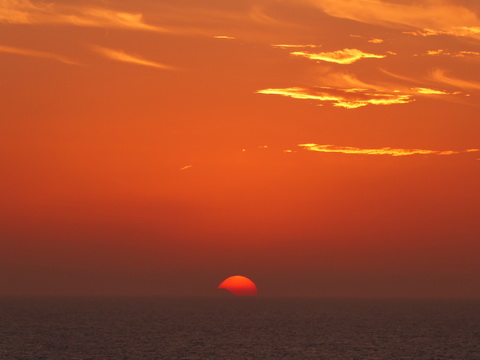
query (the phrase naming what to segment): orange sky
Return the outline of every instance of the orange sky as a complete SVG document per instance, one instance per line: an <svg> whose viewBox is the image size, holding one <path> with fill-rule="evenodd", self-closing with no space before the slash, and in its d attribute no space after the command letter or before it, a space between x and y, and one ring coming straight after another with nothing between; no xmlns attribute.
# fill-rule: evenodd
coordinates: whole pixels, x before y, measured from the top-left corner
<svg viewBox="0 0 480 360"><path fill-rule="evenodd" d="M0 0L0 187L0 295L210 295L227 276L245 274L258 285L260 296L480 296L480 71L480 6L477 0L354 0L215 0L63 1Z"/></svg>

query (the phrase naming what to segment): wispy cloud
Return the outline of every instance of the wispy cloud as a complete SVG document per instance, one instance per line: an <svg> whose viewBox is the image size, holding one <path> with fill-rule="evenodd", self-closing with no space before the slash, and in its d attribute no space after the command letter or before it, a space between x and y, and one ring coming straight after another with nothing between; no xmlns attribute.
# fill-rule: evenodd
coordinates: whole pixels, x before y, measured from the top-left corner
<svg viewBox="0 0 480 360"><path fill-rule="evenodd" d="M144 23L143 14L125 12L104 8L96 7L68 5L58 5L55 3L36 2L28 0L0 0L0 23L32 25L41 24L59 24L88 27L121 28L135 30L160 31L167 31L166 29Z"/></svg>
<svg viewBox="0 0 480 360"><path fill-rule="evenodd" d="M384 40L379 38L369 38L361 35L355 34L351 34L350 37L353 38L365 39L370 43L379 44L384 42Z"/></svg>
<svg viewBox="0 0 480 360"><path fill-rule="evenodd" d="M427 88L412 88L412 90L414 93L427 95L449 95L452 94L442 90L438 90Z"/></svg>
<svg viewBox="0 0 480 360"><path fill-rule="evenodd" d="M411 95L401 94L393 94L367 89L337 89L326 87L317 87L308 89L299 87L290 87L292 88L268 89L256 91L260 94L273 95L278 95L296 99L313 100L320 102L331 102L336 107L340 107L348 109L355 109L371 105L383 105L406 104L415 100Z"/></svg>
<svg viewBox="0 0 480 360"><path fill-rule="evenodd" d="M232 40L236 39L235 37L224 35L216 35L212 37L216 39L221 39Z"/></svg>
<svg viewBox="0 0 480 360"><path fill-rule="evenodd" d="M436 50L428 50L426 53L422 54L416 54L413 56L445 56L459 58L480 58L480 52L476 51L451 51L444 49L438 49Z"/></svg>
<svg viewBox="0 0 480 360"><path fill-rule="evenodd" d="M292 55L304 57L311 60L322 61L340 64L351 64L361 59L372 58L376 58L378 59L387 57L384 55L380 55L368 53L362 51L357 49L345 49L331 52L314 53L302 51L291 52Z"/></svg>
<svg viewBox="0 0 480 360"><path fill-rule="evenodd" d="M316 48L320 47L320 45L308 44L273 44L270 46L277 48L285 49L300 48L304 48L302 49L309 48Z"/></svg>
<svg viewBox="0 0 480 360"><path fill-rule="evenodd" d="M373 149L369 148L362 148L346 146L326 145L321 145L313 143L307 144L299 144L298 146L306 150L310 151L326 153L337 153L359 155L384 155L396 157L402 156L423 155L456 155L456 154L480 152L480 149L469 149L464 151L442 150L411 149L402 149L386 147Z"/></svg>
<svg viewBox="0 0 480 360"><path fill-rule="evenodd" d="M439 29L438 30L432 29L426 29L415 31L403 32L409 35L427 37L432 36L447 35L463 37L480 37L480 26L463 27L452 27L445 30Z"/></svg>
<svg viewBox="0 0 480 360"><path fill-rule="evenodd" d="M426 36L445 34L480 38L480 19L474 11L464 6L445 1L429 0L420 0L413 2L409 2L373 0L304 0L319 8L331 16L348 19L370 24L374 24L392 27L413 27L419 29L417 35Z"/></svg>
<svg viewBox="0 0 480 360"><path fill-rule="evenodd" d="M43 58L57 61L63 63L73 65L79 65L78 63L66 57L57 54L46 52L27 49L22 49L22 48L2 46L0 44L0 53L5 53L18 55L39 58Z"/></svg>
<svg viewBox="0 0 480 360"><path fill-rule="evenodd" d="M128 54L121 50L117 50L96 46L91 46L94 50L105 57L113 60L145 66L168 70L173 70L174 68L157 62L145 59L139 56L135 55Z"/></svg>
<svg viewBox="0 0 480 360"><path fill-rule="evenodd" d="M355 109L371 105L384 105L407 104L412 102L421 97L427 97L444 98L444 100L450 100L453 96L466 95L458 91L452 92L429 86L408 86L390 83L370 84L358 79L355 75L347 73L340 72L338 73L330 73L322 77L321 82L321 86L307 87L270 88L257 91L258 94L275 95L297 99L317 101L321 105L324 103L330 103L334 106L349 109ZM398 76L399 79L415 83L414 79L405 78ZM391 74L396 78L395 74Z"/></svg>
<svg viewBox="0 0 480 360"><path fill-rule="evenodd" d="M431 78L436 81L442 83L462 89L469 89L480 90L480 82L477 82L469 80L465 80L453 77L446 74L445 70L441 69L435 69L431 74Z"/></svg>

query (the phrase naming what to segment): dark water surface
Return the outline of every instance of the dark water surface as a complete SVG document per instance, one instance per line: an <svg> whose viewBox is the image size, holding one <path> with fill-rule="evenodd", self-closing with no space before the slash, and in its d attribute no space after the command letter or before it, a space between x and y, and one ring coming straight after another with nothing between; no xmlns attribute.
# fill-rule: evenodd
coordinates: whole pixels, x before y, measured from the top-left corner
<svg viewBox="0 0 480 360"><path fill-rule="evenodd" d="M238 298L143 299L6 299L0 299L0 359L69 359L267 359L384 360L428 359L480 360L480 301L434 300L334 300L312 299Z"/></svg>

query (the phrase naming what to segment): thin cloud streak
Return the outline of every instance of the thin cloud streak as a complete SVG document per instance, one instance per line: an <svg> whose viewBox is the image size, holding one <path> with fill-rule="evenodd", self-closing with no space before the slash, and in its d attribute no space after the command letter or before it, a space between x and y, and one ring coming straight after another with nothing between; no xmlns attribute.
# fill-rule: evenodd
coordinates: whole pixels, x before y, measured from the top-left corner
<svg viewBox="0 0 480 360"><path fill-rule="evenodd" d="M166 29L144 23L143 14L117 11L109 9L97 7L67 6L58 5L54 3L45 3L35 2L28 0L0 0L0 23L29 25L48 24L59 24L86 27L119 28L124 29L166 32Z"/></svg>
<svg viewBox="0 0 480 360"><path fill-rule="evenodd" d="M480 26L476 26L472 27L455 27L444 30L425 29L417 31L409 32L403 32L406 34L416 36L427 37L431 36L448 35L462 37L479 37L480 33Z"/></svg>
<svg viewBox="0 0 480 360"><path fill-rule="evenodd" d="M285 49L296 48L319 48L320 46L321 45L307 44L303 45L301 44L273 44L270 46L277 48Z"/></svg>
<svg viewBox="0 0 480 360"><path fill-rule="evenodd" d="M74 65L78 65L80 64L63 56L57 54L39 51L34 50L3 46L0 45L0 53L5 53L32 57L39 58L43 58L57 61L65 64Z"/></svg>
<svg viewBox="0 0 480 360"><path fill-rule="evenodd" d="M405 4L398 2L390 2L378 0L304 0L308 3L317 7L329 15L335 17L348 19L370 24L381 25L388 27L413 27L421 30L417 32L411 32L412 35L425 36L441 35L442 34L480 38L480 20L475 12L463 6L448 3L444 1L421 0L414 3Z"/></svg>
<svg viewBox="0 0 480 360"><path fill-rule="evenodd" d="M412 102L421 97L428 97L441 98L448 101L454 96L466 94L458 91L454 92L450 92L432 87L422 86L408 87L403 85L385 83L381 85L375 84L368 84L358 79L355 75L347 73L331 73L322 77L322 86L306 88L302 87L274 88L264 89L257 91L258 94L275 95L297 99L318 101L321 104L325 102L330 102L333 106L349 109L355 109L371 105L384 105L407 104Z"/></svg>
<svg viewBox="0 0 480 360"><path fill-rule="evenodd" d="M480 52L476 51L460 51L454 52L442 49L437 49L439 50L429 50L425 53L420 55L416 54L413 56L445 56L457 58L473 58L477 57L480 58Z"/></svg>
<svg viewBox="0 0 480 360"><path fill-rule="evenodd" d="M445 70L441 69L437 69L432 72L431 77L434 80L438 82L463 89L469 89L480 90L480 82L477 82L460 79L446 75Z"/></svg>
<svg viewBox="0 0 480 360"><path fill-rule="evenodd" d="M340 50L331 52L313 53L301 51L294 52L290 53L295 56L299 56L304 57L311 60L322 61L340 64L351 64L359 60L369 58L376 58L378 59L387 57L385 55L381 55L366 53L360 50L356 49L344 49Z"/></svg>
<svg viewBox="0 0 480 360"><path fill-rule="evenodd" d="M307 144L300 144L297 146L309 151L325 153L337 153L359 155L384 155L396 157L418 155L437 155L441 156L450 155L454 155L468 153L480 152L480 149L470 149L463 151L456 151L448 150L444 151L420 149L402 149L386 147L384 148L371 149L346 146L326 145L321 145L313 143L309 143Z"/></svg>
<svg viewBox="0 0 480 360"><path fill-rule="evenodd" d="M325 87L320 87L309 89L298 87L290 87L292 88L274 89L266 89L257 91L258 94L277 95L288 97L296 99L311 100L322 102L332 102L334 107L341 107L347 109L355 109L371 105L383 105L406 104L415 100L411 95L382 93L383 92L365 89L337 89Z"/></svg>
<svg viewBox="0 0 480 360"><path fill-rule="evenodd" d="M236 39L235 37L224 35L217 35L213 36L213 38L218 39L232 40Z"/></svg>
<svg viewBox="0 0 480 360"><path fill-rule="evenodd" d="M95 51L107 58L118 61L123 62L162 69L167 70L173 70L174 68L160 63L145 59L141 57L134 55L130 55L121 50L115 50L107 48L96 46L91 46Z"/></svg>

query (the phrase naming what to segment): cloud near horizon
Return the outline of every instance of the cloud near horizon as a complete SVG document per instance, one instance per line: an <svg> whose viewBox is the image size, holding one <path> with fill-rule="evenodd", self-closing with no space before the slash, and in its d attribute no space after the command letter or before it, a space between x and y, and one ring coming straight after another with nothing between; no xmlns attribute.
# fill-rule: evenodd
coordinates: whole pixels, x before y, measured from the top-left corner
<svg viewBox="0 0 480 360"><path fill-rule="evenodd" d="M299 87L292 87L290 88L265 89L257 91L258 94L277 95L288 97L296 99L313 100L321 102L331 102L336 107L341 107L347 109L355 109L371 105L383 105L406 104L416 100L411 95L403 94L393 94L367 89L338 89L327 87L315 87L310 89Z"/></svg>
<svg viewBox="0 0 480 360"><path fill-rule="evenodd" d="M170 66L153 61L145 59L136 55L127 54L122 50L116 50L102 47L98 46L92 46L92 49L107 58L118 61L123 62L130 63L138 65L152 67L167 70L173 70L174 68Z"/></svg>
<svg viewBox="0 0 480 360"><path fill-rule="evenodd" d="M444 90L423 86L409 87L396 84L385 84L379 85L366 83L352 74L346 73L331 73L322 77L322 86L316 86L307 88L303 87L273 88L258 90L257 94L276 95L298 99L319 101L321 103L328 102L332 103L334 107L340 107L348 109L354 109L371 105L383 105L406 104L413 102L419 97L432 97L461 95L463 93L457 92L449 92Z"/></svg>
<svg viewBox="0 0 480 360"><path fill-rule="evenodd" d="M330 52L314 53L302 51L291 52L291 55L304 57L311 60L322 61L340 64L351 64L361 59L374 58L380 59L386 57L386 55L380 55L368 53L362 51L357 49L346 49Z"/></svg>
<svg viewBox="0 0 480 360"><path fill-rule="evenodd" d="M436 81L445 84L456 87L462 89L467 89L480 90L480 82L465 80L446 75L446 71L442 69L435 69L431 74L431 78Z"/></svg>
<svg viewBox="0 0 480 360"><path fill-rule="evenodd" d="M386 155L396 157L402 156L423 155L454 155L480 152L480 149L470 149L462 151L456 151L448 150L444 151L438 150L414 149L399 149L387 147L374 149L345 146L327 145L322 145L311 143L306 144L299 144L298 146L306 150L310 151L326 153L336 153L360 155Z"/></svg>
<svg viewBox="0 0 480 360"><path fill-rule="evenodd" d="M378 0L304 0L309 4L313 5L333 17L348 19L364 23L398 28L403 27L412 27L420 30L408 33L419 36L448 35L480 38L480 18L474 11L463 6L446 1L432 0L421 0L411 3L390 2Z"/></svg>
<svg viewBox="0 0 480 360"><path fill-rule="evenodd" d="M98 7L57 5L56 3L49 3L26 0L0 0L0 23L30 25L38 25L59 24L83 27L97 27L164 32L168 31L167 29L147 24L143 21L143 15L139 13L131 13Z"/></svg>
<svg viewBox="0 0 480 360"><path fill-rule="evenodd" d="M0 53L4 53L17 55L33 57L38 58L43 58L57 61L65 64L74 65L78 65L80 64L63 56L57 54L46 52L21 48L4 46L0 45Z"/></svg>

